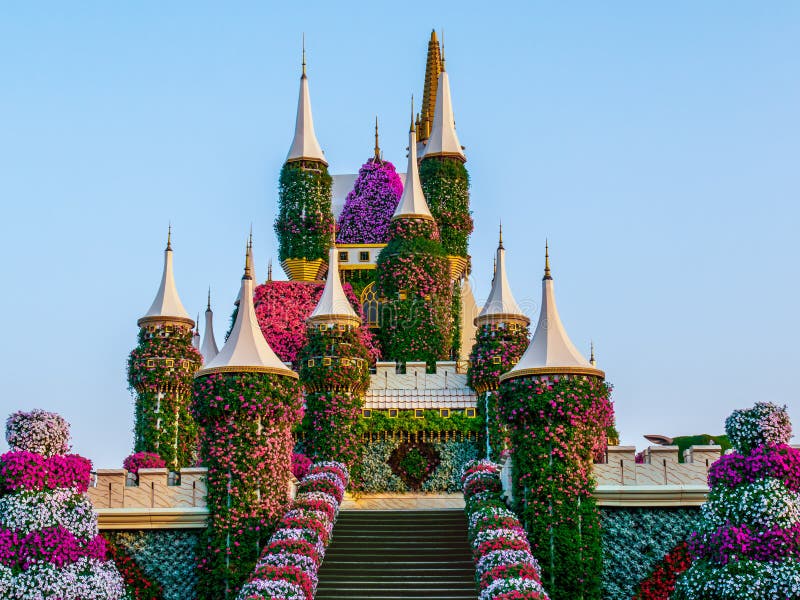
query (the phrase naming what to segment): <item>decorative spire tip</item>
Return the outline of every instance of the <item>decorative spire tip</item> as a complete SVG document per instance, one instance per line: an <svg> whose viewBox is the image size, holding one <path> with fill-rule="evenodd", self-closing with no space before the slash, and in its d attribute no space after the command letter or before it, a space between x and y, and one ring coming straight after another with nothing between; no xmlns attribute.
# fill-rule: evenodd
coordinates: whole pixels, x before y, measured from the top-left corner
<svg viewBox="0 0 800 600"><path fill-rule="evenodd" d="M305 78L306 76L306 64L305 41L305 35L303 31L302 36L302 77Z"/></svg>
<svg viewBox="0 0 800 600"><path fill-rule="evenodd" d="M380 161L381 155L379 144L379 135L378 122L378 118L376 115L375 120L375 145L374 149L375 157L375 162Z"/></svg>
<svg viewBox="0 0 800 600"><path fill-rule="evenodd" d="M412 92L411 99L411 117L410 132L415 132L414 107L414 97Z"/></svg>
<svg viewBox="0 0 800 600"><path fill-rule="evenodd" d="M549 260L549 245L546 239L545 258L545 270L543 279L548 280L552 279Z"/></svg>
<svg viewBox="0 0 800 600"><path fill-rule="evenodd" d="M207 307L207 311L211 311L211 303L210 305L211 299L211 286L209 286L208 290Z"/></svg>
<svg viewBox="0 0 800 600"><path fill-rule="evenodd" d="M498 249L504 249L503 243L502 226L502 222L500 222L499 229L499 242Z"/></svg>
<svg viewBox="0 0 800 600"><path fill-rule="evenodd" d="M171 243L171 222L169 222L168 225L168 237L166 249L167 251L171 251L172 250Z"/></svg>

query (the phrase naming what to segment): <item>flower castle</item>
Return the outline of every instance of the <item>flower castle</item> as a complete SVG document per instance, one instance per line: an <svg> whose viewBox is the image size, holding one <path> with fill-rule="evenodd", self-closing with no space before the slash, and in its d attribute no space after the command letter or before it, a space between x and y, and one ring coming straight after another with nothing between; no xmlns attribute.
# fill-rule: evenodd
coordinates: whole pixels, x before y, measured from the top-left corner
<svg viewBox="0 0 800 600"><path fill-rule="evenodd" d="M89 494L101 512L145 507L186 512L179 526L201 528L192 574L200 599L371 597L370 578L389 582L376 557L391 556L398 544L416 548L436 579L455 570L440 549L467 553L467 589L457 578L438 585L451 598L474 597L474 583L482 599L598 599L607 596L608 542L600 537L614 525L600 505L622 507L638 494L650 494L666 507L671 501L649 487L680 486L678 506L698 506L706 496L705 477L719 447L692 447L681 465L675 449L651 448L641 464L630 448L608 445L616 436L609 386L591 351L588 359L573 345L557 309L549 245L545 244L540 313L534 330L512 293L501 227L490 294L479 308L469 285L471 220L467 156L457 133L445 57L434 31L429 42L422 103L417 113L412 101L405 172L400 173L381 154L376 120L374 151L356 175L333 175L315 131L304 50L294 135L280 175L276 222L280 263L289 280L256 279L252 234L245 249L243 274L230 330L221 349L214 336L210 291L203 334L183 306L175 282L171 228L168 232L161 280L150 309L139 320L138 341L128 360L128 383L135 398L134 455L126 461L130 485L119 487L114 476L101 477ZM333 528L341 508L466 508L469 523L454 533L451 513L427 518L412 512L393 533L398 536L422 522L413 536L376 548L358 549L389 525L371 519L365 532L353 516ZM678 586L688 598L714 577L708 573L730 557L718 554L719 536L739 534L739 529L718 527L724 508L706 510L713 523L689 542L698 562ZM357 573L342 573L342 558L321 562L334 533L356 557ZM689 526L682 522L668 542L667 551L686 536ZM797 519L790 519L776 538L794 533ZM123 534L112 547L115 558L127 539ZM169 486L159 481L162 466L170 471ZM307 473L298 472L292 465L313 463ZM114 513L122 530L129 515ZM342 593L327 580L352 586Z"/></svg>

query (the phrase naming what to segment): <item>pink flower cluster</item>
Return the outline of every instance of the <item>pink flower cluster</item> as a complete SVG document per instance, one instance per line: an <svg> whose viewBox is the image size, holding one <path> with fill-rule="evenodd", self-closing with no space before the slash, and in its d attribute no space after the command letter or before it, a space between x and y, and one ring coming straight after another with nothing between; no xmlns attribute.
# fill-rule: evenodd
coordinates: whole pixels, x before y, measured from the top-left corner
<svg viewBox="0 0 800 600"><path fill-rule="evenodd" d="M533 556L524 530L515 514L506 508L500 495L499 466L489 461L482 460L469 462L462 473L462 481L469 527L468 532L476 568L476 579L480 593L480 600L546 600L548 597L541 583L540 566Z"/></svg>
<svg viewBox="0 0 800 600"><path fill-rule="evenodd" d="M81 493L86 492L90 484L91 476L91 462L86 458L76 455L56 455L46 458L40 454L24 451L4 453L0 458L0 493L8 493L20 490L40 491L58 488L75 488Z"/></svg>
<svg viewBox="0 0 800 600"><path fill-rule="evenodd" d="M291 465L292 475L299 480L303 478L307 474L312 462L310 458L301 453L293 452L291 460Z"/></svg>
<svg viewBox="0 0 800 600"><path fill-rule="evenodd" d="M349 482L348 470L342 463L320 462L312 465L298 487L298 493L291 509L284 515L261 556L252 575L239 592L237 600L313 600L318 580L317 573L333 531L333 527L341 501L338 489L343 491ZM338 492L330 495L330 489Z"/></svg>
<svg viewBox="0 0 800 600"><path fill-rule="evenodd" d="M105 540L98 534L88 541L82 540L60 525L33 531L27 534L6 528L0 528L0 563L8 567L26 570L35 563L47 562L61 568L82 558L92 558L102 561L106 560L107 549Z"/></svg>
<svg viewBox="0 0 800 600"><path fill-rule="evenodd" d="M800 523L788 528L773 527L762 531L754 530L746 524L739 525L728 525L710 533L693 533L688 540L690 552L695 559L706 558L722 565L745 558L763 562L774 562L789 557L796 559L800 558Z"/></svg>
<svg viewBox="0 0 800 600"><path fill-rule="evenodd" d="M735 487L742 484L751 483L768 477L780 480L790 490L795 492L800 491L800 450L783 444L775 446L761 446L754 449L747 455L732 453L723 456L713 464L709 470L708 477L709 486L724 485L728 487Z"/></svg>
<svg viewBox="0 0 800 600"><path fill-rule="evenodd" d="M127 470L129 473L138 474L139 469L146 468L166 468L166 463L157 453L151 452L137 452L125 458L123 462L123 468Z"/></svg>

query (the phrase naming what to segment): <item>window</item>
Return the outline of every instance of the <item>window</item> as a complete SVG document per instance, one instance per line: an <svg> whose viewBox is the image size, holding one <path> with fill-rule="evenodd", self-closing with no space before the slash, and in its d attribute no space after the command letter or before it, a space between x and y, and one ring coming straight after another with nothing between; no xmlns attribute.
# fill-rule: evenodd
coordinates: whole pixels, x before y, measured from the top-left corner
<svg viewBox="0 0 800 600"><path fill-rule="evenodd" d="M474 408L467 408L465 411L466 417L471 418L475 418L476 414L476 409Z"/></svg>
<svg viewBox="0 0 800 600"><path fill-rule="evenodd" d="M443 418L449 418L450 416L450 409L448 408L440 408L440 416Z"/></svg>
<svg viewBox="0 0 800 600"><path fill-rule="evenodd" d="M339 261L342 262L349 262L349 252L347 251L340 251L339 254Z"/></svg>
<svg viewBox="0 0 800 600"><path fill-rule="evenodd" d="M369 262L370 258L369 253L369 251L360 251L359 254L359 261L362 262Z"/></svg>
<svg viewBox="0 0 800 600"><path fill-rule="evenodd" d="M365 418L372 418L372 411L373 410L364 408L363 410L362 408L362 416Z"/></svg>
<svg viewBox="0 0 800 600"><path fill-rule="evenodd" d="M374 281L364 288L360 297L363 313L365 317L366 323L369 327L374 327L378 326L379 318L379 308L380 306L377 295L374 289Z"/></svg>
<svg viewBox="0 0 800 600"><path fill-rule="evenodd" d="M397 418L398 416L398 409L389 409L388 413L388 417L391 418Z"/></svg>
<svg viewBox="0 0 800 600"><path fill-rule="evenodd" d="M174 366L174 359L168 358L166 359L165 360L165 366L168 368L173 368Z"/></svg>
<svg viewBox="0 0 800 600"><path fill-rule="evenodd" d="M311 358L313 359L308 359L307 364L308 367L314 367L315 365L315 359Z"/></svg>
<svg viewBox="0 0 800 600"><path fill-rule="evenodd" d="M330 357L324 357L322 360L322 365L325 366L330 366L332 363L332 361Z"/></svg>
<svg viewBox="0 0 800 600"><path fill-rule="evenodd" d="M498 365L501 364L501 357L499 356L495 356L493 357L492 358L492 364Z"/></svg>
<svg viewBox="0 0 800 600"><path fill-rule="evenodd" d="M424 418L424 409L414 409L414 417L419 419Z"/></svg>

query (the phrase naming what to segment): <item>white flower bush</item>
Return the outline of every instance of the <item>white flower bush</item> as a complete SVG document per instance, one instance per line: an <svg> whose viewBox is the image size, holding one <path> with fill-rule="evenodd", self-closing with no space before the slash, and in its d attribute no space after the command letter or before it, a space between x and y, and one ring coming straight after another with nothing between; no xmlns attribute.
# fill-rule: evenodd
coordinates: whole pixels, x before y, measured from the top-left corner
<svg viewBox="0 0 800 600"><path fill-rule="evenodd" d="M4 600L109 600L122 598L125 593L124 583L112 561L100 561L93 559L81 559L60 569L51 563L38 563L20 573L14 574L10 568L0 565L0 597Z"/></svg>
<svg viewBox="0 0 800 600"><path fill-rule="evenodd" d="M712 531L718 529L729 523L744 523L766 529L772 527L788 528L800 521L800 493L789 491L778 479L768 478L749 484L744 484L737 487L734 493L722 486L715 487L709 495L709 500L700 508L704 520L702 531Z"/></svg>
<svg viewBox="0 0 800 600"><path fill-rule="evenodd" d="M98 527L91 502L86 495L77 493L75 489L62 488L48 491L22 491L0 497L0 526L18 531L24 534L60 525L77 537L86 540L98 535Z"/></svg>
<svg viewBox="0 0 800 600"><path fill-rule="evenodd" d="M47 458L60 454L66 454L69 450L69 425L60 415L42 410L35 409L27 413L19 411L10 415L6 422L6 439L12 451L25 451L39 454Z"/></svg>

